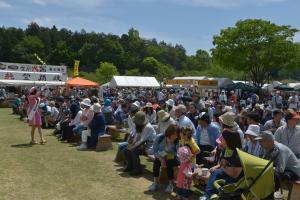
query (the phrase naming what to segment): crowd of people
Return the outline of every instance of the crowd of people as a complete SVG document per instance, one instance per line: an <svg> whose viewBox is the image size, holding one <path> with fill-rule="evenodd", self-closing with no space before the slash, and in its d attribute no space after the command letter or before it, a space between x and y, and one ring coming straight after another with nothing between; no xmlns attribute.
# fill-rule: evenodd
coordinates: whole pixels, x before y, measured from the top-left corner
<svg viewBox="0 0 300 200"><path fill-rule="evenodd" d="M196 90L182 89L163 89L159 90L147 89L114 89L106 90L104 100L100 100L95 96L89 97L85 95L80 97L73 92L70 97L48 97L32 87L27 94L17 98L12 110L28 121L31 128L31 144L36 144L34 136L36 128L38 130L41 144L46 144L43 134L42 128L54 127L56 136L63 141L77 136L81 136L81 144L77 146L77 150L84 150L96 147L99 136L105 134L107 125L114 125L118 128L127 128L129 134L125 141L118 144L119 150L125 157L125 166L124 171L133 176L142 175L141 155L154 155L153 170L153 183L149 186L149 190L154 192L162 187L159 181L160 169L166 167L169 183L164 191L171 193L177 187L177 199L188 199L194 177L201 180L206 184L204 195L200 197L200 200L208 199L214 194L218 192L213 185L215 180L224 179L227 184L235 183L245 175L236 149L240 149L254 156L274 161L276 180L298 180L300 176L300 116L298 112L300 105L297 93L293 93L287 98L283 98L278 92L261 100L258 95L252 92L237 96L234 91L208 94L204 99ZM207 174L199 176L198 167L210 168ZM179 168L177 176L174 175L174 166Z"/></svg>

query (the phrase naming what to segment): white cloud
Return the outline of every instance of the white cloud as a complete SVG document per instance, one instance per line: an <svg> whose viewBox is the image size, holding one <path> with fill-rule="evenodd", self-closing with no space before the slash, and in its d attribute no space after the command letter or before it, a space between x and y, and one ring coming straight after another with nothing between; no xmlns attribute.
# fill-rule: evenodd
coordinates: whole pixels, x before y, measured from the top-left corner
<svg viewBox="0 0 300 200"><path fill-rule="evenodd" d="M87 8L92 8L103 4L104 1L107 1L105 0L32 0L32 2L41 6L56 5L56 6L65 7L70 7Z"/></svg>
<svg viewBox="0 0 300 200"><path fill-rule="evenodd" d="M288 0L170 0L168 1L174 2L185 5L201 6L206 7L226 8L230 8L235 7L252 5L257 6L266 5L264 4L283 2Z"/></svg>
<svg viewBox="0 0 300 200"><path fill-rule="evenodd" d="M11 8L12 6L11 5L4 1L0 1L0 9Z"/></svg>
<svg viewBox="0 0 300 200"><path fill-rule="evenodd" d="M54 20L50 17L40 17L38 18L31 18L33 19L25 18L21 19L22 22L26 25L27 25L32 22L36 22L38 24L42 26L49 26L47 27L54 25Z"/></svg>

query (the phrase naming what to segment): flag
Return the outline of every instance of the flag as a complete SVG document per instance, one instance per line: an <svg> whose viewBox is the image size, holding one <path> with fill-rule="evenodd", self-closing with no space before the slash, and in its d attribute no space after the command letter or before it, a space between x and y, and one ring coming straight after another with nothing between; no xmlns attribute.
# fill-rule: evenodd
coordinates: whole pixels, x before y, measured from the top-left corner
<svg viewBox="0 0 300 200"><path fill-rule="evenodd" d="M80 61L79 60L75 60L74 67L74 76L78 76L79 74L79 65Z"/></svg>

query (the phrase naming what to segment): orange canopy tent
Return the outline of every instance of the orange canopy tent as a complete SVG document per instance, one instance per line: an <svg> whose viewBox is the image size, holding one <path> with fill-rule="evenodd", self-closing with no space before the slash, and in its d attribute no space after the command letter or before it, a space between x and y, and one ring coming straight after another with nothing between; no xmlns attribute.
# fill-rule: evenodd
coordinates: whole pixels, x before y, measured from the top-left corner
<svg viewBox="0 0 300 200"><path fill-rule="evenodd" d="M71 89L69 88L72 87L82 87L86 88L91 87L99 87L99 84L83 78L78 77L74 77L74 78L67 80L66 83L67 90Z"/></svg>

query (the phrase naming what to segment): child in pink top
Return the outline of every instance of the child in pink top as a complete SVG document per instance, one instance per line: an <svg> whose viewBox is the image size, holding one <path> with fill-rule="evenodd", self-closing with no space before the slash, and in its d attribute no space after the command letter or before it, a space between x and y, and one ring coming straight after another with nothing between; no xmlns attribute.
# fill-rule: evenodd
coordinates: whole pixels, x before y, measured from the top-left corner
<svg viewBox="0 0 300 200"><path fill-rule="evenodd" d="M189 193L191 188L193 176L197 175L196 174L196 173L192 171L193 165L191 160L192 160L193 155L189 147L185 146L183 146L179 148L177 153L180 163L179 172L178 170L177 179L177 189L178 187L177 194L177 199L180 200L187 200L189 196Z"/></svg>

